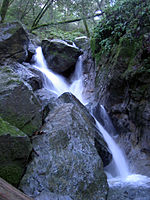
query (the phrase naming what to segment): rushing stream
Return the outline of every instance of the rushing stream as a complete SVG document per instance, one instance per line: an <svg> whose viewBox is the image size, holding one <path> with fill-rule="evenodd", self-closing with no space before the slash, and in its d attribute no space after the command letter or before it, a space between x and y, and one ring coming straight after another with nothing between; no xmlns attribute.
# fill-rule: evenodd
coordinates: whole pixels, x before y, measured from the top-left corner
<svg viewBox="0 0 150 200"><path fill-rule="evenodd" d="M55 73L48 68L45 60L43 55L41 47L38 47L36 50L36 54L34 58L36 62L37 63L33 66L38 69L43 73L44 81L44 87L48 90L54 93L59 96L64 93L66 92L70 92L76 96L83 104L86 104L85 100L82 95L83 90L82 81L82 57L80 56L77 62L75 69L75 73L73 74L69 84L67 81L64 77L60 75Z"/></svg>
<svg viewBox="0 0 150 200"><path fill-rule="evenodd" d="M78 61L77 62L74 74L72 76L70 81L68 83L67 81L64 77L57 74L48 69L46 62L42 53L42 51L41 47L37 47L36 54L34 58L36 63L32 66L39 70L43 73L44 81L44 87L48 90L54 93L59 96L65 92L70 92L76 96L80 101L81 103L86 104L86 100L83 98L82 94L83 90L82 79L82 57L79 57ZM131 174L129 171L127 163L124 154L114 140L100 123L96 120L97 127L102 134L113 156L113 160L112 164L113 164L110 168L111 170L107 169L106 168L106 173L108 177L108 182L110 186L120 184L125 184L144 185L148 184L150 182L150 178L141 175L135 174ZM115 176L112 171L112 169L112 167L115 172ZM105 111L103 107L102 108L105 116ZM108 127L109 125L109 121L108 119L107 122ZM106 117L105 121L107 119L107 115Z"/></svg>

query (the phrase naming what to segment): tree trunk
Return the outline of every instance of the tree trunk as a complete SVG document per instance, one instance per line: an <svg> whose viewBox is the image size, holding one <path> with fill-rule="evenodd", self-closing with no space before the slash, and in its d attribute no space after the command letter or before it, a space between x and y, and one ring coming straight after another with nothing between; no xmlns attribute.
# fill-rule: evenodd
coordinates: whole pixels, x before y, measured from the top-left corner
<svg viewBox="0 0 150 200"><path fill-rule="evenodd" d="M82 12L83 24L84 24L87 35L88 39L90 36L90 34L88 26L86 19L85 12L85 6L84 2L85 4L84 0L82 0Z"/></svg>
<svg viewBox="0 0 150 200"><path fill-rule="evenodd" d="M33 199L25 195L25 194L18 190L14 187L5 181L1 178L0 179L0 200L33 200Z"/></svg>
<svg viewBox="0 0 150 200"><path fill-rule="evenodd" d="M35 19L32 25L32 28L31 29L37 26L39 22L47 10L53 2L53 0L49 1L51 0L47 0L47 1L44 6L39 13Z"/></svg>
<svg viewBox="0 0 150 200"><path fill-rule="evenodd" d="M83 15L83 21L87 35L88 39L90 36L90 34L87 22L85 17Z"/></svg>
<svg viewBox="0 0 150 200"><path fill-rule="evenodd" d="M7 12L9 6L10 0L3 0L2 6L0 12L0 22L3 23Z"/></svg>

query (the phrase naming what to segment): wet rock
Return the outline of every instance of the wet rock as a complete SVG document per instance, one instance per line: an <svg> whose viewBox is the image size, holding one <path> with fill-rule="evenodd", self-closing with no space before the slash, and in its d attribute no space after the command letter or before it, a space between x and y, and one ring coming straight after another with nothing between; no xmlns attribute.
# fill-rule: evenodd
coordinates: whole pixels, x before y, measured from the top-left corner
<svg viewBox="0 0 150 200"><path fill-rule="evenodd" d="M24 63L22 64L15 62L14 62L10 65L10 69L12 69L13 73L15 73L19 78L20 79L21 79L26 82L31 86L33 91L39 90L39 89L43 88L43 75L41 71L40 73L40 71L36 69L28 63Z"/></svg>
<svg viewBox="0 0 150 200"><path fill-rule="evenodd" d="M87 108L71 93L67 92L63 94L58 98L59 101L57 102L63 103L61 102L66 103L72 103L81 109L85 116L86 116L86 120L90 122L88 123L93 123L95 126L95 121L91 114L89 112Z"/></svg>
<svg viewBox="0 0 150 200"><path fill-rule="evenodd" d="M4 66L0 68L0 116L11 124L15 126L27 134L30 135L39 128L42 124L42 107L40 104L38 100L33 93L32 88L25 82L21 79L19 77L16 73L13 73L12 68L11 70L9 66Z"/></svg>
<svg viewBox="0 0 150 200"><path fill-rule="evenodd" d="M25 61L28 56L28 46L29 40L27 32L25 30L21 24L17 22L11 22L13 23L8 23L0 24L0 56L1 64L6 62L5 61L7 60L7 62L10 62L10 59L14 59L19 62L21 62Z"/></svg>
<svg viewBox="0 0 150 200"><path fill-rule="evenodd" d="M83 95L84 95L87 101L88 102L92 102L92 104L95 98L95 86L96 68L94 59L93 59L89 43L86 48L86 50L84 50L84 52L82 56L83 66L83 81L84 91Z"/></svg>
<svg viewBox="0 0 150 200"><path fill-rule="evenodd" d="M65 42L61 40L43 40L41 45L44 56L47 62L49 68L55 72L59 73L63 73L68 70L73 71L78 58L82 53L78 48Z"/></svg>
<svg viewBox="0 0 150 200"><path fill-rule="evenodd" d="M1 62L0 64L9 64L13 62L11 61L15 61L20 63L25 62L30 63L37 47L40 46L41 43L38 38L37 38L28 32L26 28L21 23L17 22L13 22L9 23L1 23L0 26L0 58Z"/></svg>
<svg viewBox="0 0 150 200"><path fill-rule="evenodd" d="M109 188L109 192L108 195L107 200L117 200L115 199L122 200L149 200L150 194L150 186L149 184L145 185L137 186L136 183L132 185L125 183L124 185L112 186Z"/></svg>
<svg viewBox="0 0 150 200"><path fill-rule="evenodd" d="M149 50L150 46L150 37L149 30L145 28L145 38L143 35L139 35L138 38L133 36L132 42L124 38L125 37L120 38L119 43L111 52L109 56L105 54L101 55L101 59L97 67L95 83L96 89L95 102L104 105L109 114L112 121L118 134L118 138L117 139L120 145L124 150L128 158L131 171L136 173L140 173L146 175L150 175L150 154L148 153L150 149L150 138L149 134L150 122L150 106L149 102L150 98L150 81L149 74L150 52Z"/></svg>
<svg viewBox="0 0 150 200"><path fill-rule="evenodd" d="M48 90L44 88L41 88L34 92L35 95L37 96L41 103L43 108L47 106L49 107L49 111L53 109L57 104L56 98L57 100L57 95L52 92L51 92Z"/></svg>
<svg viewBox="0 0 150 200"><path fill-rule="evenodd" d="M72 103L80 109L78 110L82 110L83 114L84 117L89 124L93 123L93 129L95 129L94 136L95 148L96 146L97 151L101 158L103 162L104 166L104 167L108 165L111 162L112 158L112 154L111 154L105 141L104 140L103 136L101 134L97 129L96 127L95 120L84 105L81 104L75 96L70 93L65 93L59 97L58 100L60 100L60 102L67 103Z"/></svg>
<svg viewBox="0 0 150 200"><path fill-rule="evenodd" d="M83 36L75 38L74 42L78 48L79 47L81 49L86 50L88 48L89 44L89 40L86 36Z"/></svg>
<svg viewBox="0 0 150 200"><path fill-rule="evenodd" d="M0 177L1 177L7 181L15 186L17 186L19 183L21 179L27 163L32 147L30 141L30 140L26 134L25 134L17 128L11 125L5 121L0 117Z"/></svg>
<svg viewBox="0 0 150 200"><path fill-rule="evenodd" d="M44 191L42 192L41 192L39 196L34 199L37 200L47 200L45 199L52 200L72 200L70 197L65 195L65 196L53 193L52 193L48 191Z"/></svg>
<svg viewBox="0 0 150 200"><path fill-rule="evenodd" d="M107 191L107 184L106 177L103 170L103 164L96 150L94 142L95 133L95 129L90 121L84 112L77 104L71 103L60 103L48 114L48 115L45 121L45 125L42 127L40 135L37 135L32 138L34 151L33 155L33 160L29 165L25 174L21 182L20 187L25 193L34 197L34 198L38 196L41 191L48 191L56 194L63 195L69 195L69 197L73 199L84 200L90 199L95 200L106 199Z"/></svg>

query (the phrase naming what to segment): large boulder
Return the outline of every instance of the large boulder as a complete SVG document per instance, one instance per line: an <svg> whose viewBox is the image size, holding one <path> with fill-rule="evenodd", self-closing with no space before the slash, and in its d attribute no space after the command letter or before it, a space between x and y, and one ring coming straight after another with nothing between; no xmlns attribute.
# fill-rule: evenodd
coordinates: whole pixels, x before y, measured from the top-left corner
<svg viewBox="0 0 150 200"><path fill-rule="evenodd" d="M28 136L18 129L5 121L0 117L0 177L1 177L7 181L15 186L17 186L18 185L20 181L26 166L32 147L29 139Z"/></svg>
<svg viewBox="0 0 150 200"><path fill-rule="evenodd" d="M35 198L45 191L44 195L48 191L52 193L65 196L68 195L67 199L73 198L71 199L85 200L90 199L95 200L106 199L108 187L107 183L106 176L103 170L103 164L101 159L96 150L94 141L96 129L92 121L81 107L76 103L71 103L67 95L58 99L58 103L48 115L42 128L32 139L34 151L32 155L33 159L31 163L29 164L26 172L21 182L20 187L25 193Z"/></svg>
<svg viewBox="0 0 150 200"><path fill-rule="evenodd" d="M28 55L28 50L29 38L27 33L21 24L17 22L14 22L10 23L6 23L0 24L0 58L1 62L0 64L7 62L5 61L9 62L15 59L16 61L21 62L25 61L27 59Z"/></svg>
<svg viewBox="0 0 150 200"><path fill-rule="evenodd" d="M21 79L26 82L31 86L33 91L35 92L35 91L40 89L43 88L43 76L42 72L41 72L28 63L25 63L25 62L21 64L16 62L14 62L10 64L9 67L17 77L18 75L19 79Z"/></svg>
<svg viewBox="0 0 150 200"><path fill-rule="evenodd" d="M41 45L44 56L47 62L49 68L55 72L60 73L62 73L68 70L72 71L74 69L78 58L82 53L78 48L65 42L61 40L43 40Z"/></svg>
<svg viewBox="0 0 150 200"><path fill-rule="evenodd" d="M109 150L107 145L101 133L97 130L96 125L95 119L92 116L89 112L87 108L82 104L80 102L75 96L70 93L64 93L57 99L60 101L56 101L55 102L56 105L58 105L58 103L56 104L56 102L60 102L59 103L60 105L63 101L63 103L71 103L78 107L79 110L82 110L83 116L86 120L89 125L91 124L93 125L93 129L96 129L92 132L94 132L94 140L96 149L101 158L103 162L104 167L108 165L111 161L112 159L112 155ZM51 102L51 106L52 105L54 106L54 102L53 105Z"/></svg>
<svg viewBox="0 0 150 200"><path fill-rule="evenodd" d="M15 126L20 129L27 134L30 135L39 128L42 124L42 107L35 95L34 95L31 87L28 83L23 81L16 73L13 73L12 69L8 66L1 66L0 71L0 116L11 124Z"/></svg>

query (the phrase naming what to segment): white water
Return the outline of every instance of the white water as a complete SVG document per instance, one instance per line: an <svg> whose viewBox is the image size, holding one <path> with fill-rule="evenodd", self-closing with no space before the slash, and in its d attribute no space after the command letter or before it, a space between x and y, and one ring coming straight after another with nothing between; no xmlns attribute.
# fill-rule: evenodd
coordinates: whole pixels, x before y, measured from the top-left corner
<svg viewBox="0 0 150 200"><path fill-rule="evenodd" d="M114 137L112 138L117 137L117 134L115 129L110 118L105 109L103 105L100 105L100 112L101 118L102 118L104 123L104 127L107 131L107 133L108 131L110 135Z"/></svg>
<svg viewBox="0 0 150 200"><path fill-rule="evenodd" d="M44 87L48 90L54 93L58 96L66 92L70 92L76 96L83 104L86 104L86 102L82 94L83 90L82 79L82 57L80 56L78 60L75 68L75 72L70 81L71 83L71 84L62 76L58 74L55 73L47 67L47 64L44 58L41 47L38 47L36 50L36 55L34 56L35 64L32 66L34 67L42 72L44 76Z"/></svg>
<svg viewBox="0 0 150 200"><path fill-rule="evenodd" d="M117 176L120 176L122 178L126 178L129 174L128 166L124 156L121 150L118 145L117 145L113 139L103 127L96 119L96 124L98 128L102 134L112 154L116 169L117 169L116 172L117 172Z"/></svg>
<svg viewBox="0 0 150 200"><path fill-rule="evenodd" d="M122 151L111 136L109 134L99 122L95 119L98 128L103 135L104 138L111 152L113 157L113 161L108 168L110 173L106 172L108 179L109 187L121 185L119 186L125 186L130 185L136 187L142 186L146 188L146 187L150 188L150 177L145 176L140 174L131 174L129 170L127 162L124 154ZM110 131L113 136L115 136L116 132L110 119L104 107L101 104L101 110L104 120L104 124L106 127L107 129L107 126L111 126L109 128L113 130L110 130ZM112 170L117 172L114 177L111 173L112 171Z"/></svg>
<svg viewBox="0 0 150 200"><path fill-rule="evenodd" d="M59 96L65 92L70 92L76 96L83 104L86 104L86 102L82 95L83 90L82 79L82 58L80 57L78 61L76 66L75 71L70 81L72 83L68 83L64 77L57 74L48 69L46 62L43 56L41 47L37 47L36 54L34 58L36 63L32 66L38 69L43 73L44 79L44 87L49 91L54 93ZM150 182L150 178L137 174L130 174L128 168L124 155L117 144L115 142L109 134L104 128L97 120L96 122L97 126L101 133L102 133L105 140L108 145L109 148L112 153L115 166L117 173L117 177L111 178L108 179L109 184L112 185L120 183L130 183L137 184L137 180L139 184L145 184L149 182ZM103 106L102 109L104 109Z"/></svg>

